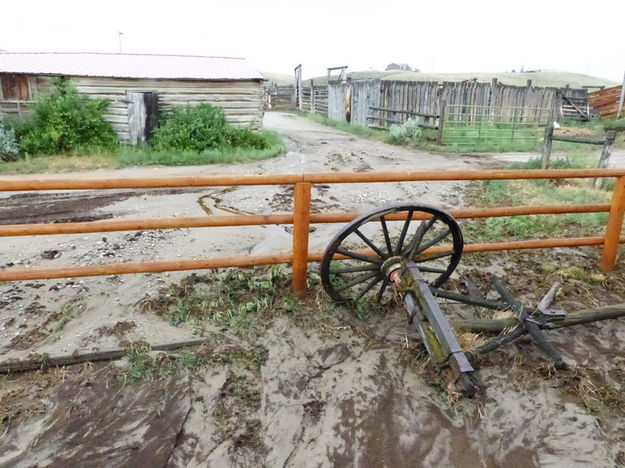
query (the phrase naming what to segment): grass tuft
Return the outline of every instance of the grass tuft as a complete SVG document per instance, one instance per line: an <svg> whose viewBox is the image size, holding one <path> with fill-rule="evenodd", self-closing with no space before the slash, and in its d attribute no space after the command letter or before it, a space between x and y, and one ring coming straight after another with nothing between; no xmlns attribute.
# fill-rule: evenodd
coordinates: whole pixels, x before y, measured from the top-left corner
<svg viewBox="0 0 625 468"><path fill-rule="evenodd" d="M207 325L214 325L227 328L238 333L260 333L268 324L270 319L277 314L290 313L300 305L298 299L290 293L289 277L285 265L275 265L269 268L228 269L218 274L202 276L192 275L160 291L159 297L145 297L139 304L142 309L162 316L175 326L186 323L196 328L203 328Z"/></svg>
<svg viewBox="0 0 625 468"><path fill-rule="evenodd" d="M607 219L607 213L583 213L579 214L547 215L534 215L494 218L466 222L463 231L468 239L473 242L489 239L499 240L509 238L534 238L560 236L600 235ZM507 206L530 205L539 206L565 204L575 205L582 204L609 204L612 196L611 190L594 189L588 180L580 179L576 180L495 180L485 184L485 190L482 197L482 203L489 206ZM569 168L583 166L587 163L585 159L554 160L553 166L557 168ZM531 160L526 163L513 165L513 168L535 169L540 167L539 160Z"/></svg>

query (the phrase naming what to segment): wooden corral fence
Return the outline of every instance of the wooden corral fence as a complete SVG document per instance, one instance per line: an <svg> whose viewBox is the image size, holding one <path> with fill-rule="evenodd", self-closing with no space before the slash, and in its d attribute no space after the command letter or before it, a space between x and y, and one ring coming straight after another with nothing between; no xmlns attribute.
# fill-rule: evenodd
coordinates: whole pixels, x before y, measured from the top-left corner
<svg viewBox="0 0 625 468"><path fill-rule="evenodd" d="M324 85L315 86L314 83L310 85L302 85L301 90L301 100L297 93L297 89L293 86L281 86L273 85L265 88L265 100L267 104L266 108L273 110L294 110L298 109L321 114L328 116L328 87Z"/></svg>
<svg viewBox="0 0 625 468"><path fill-rule="evenodd" d="M345 223L357 218L357 212L311 213L311 188L313 184L370 183L412 181L447 181L618 177L610 205L593 205L520 206L485 208L464 208L449 210L457 219L468 219L527 215L604 212L609 213L604 235L594 237L562 238L471 244L465 246L464 252L474 252L602 245L601 270L608 271L615 267L619 243L625 242L622 232L625 209L625 169L599 169L585 170L575 169L570 170L482 170L420 171L353 173L313 173L307 174L196 176L180 177L69 179L0 179L0 191L83 190L174 188L218 186L273 185L294 185L294 212L289 214L243 215L107 220L88 222L6 225L0 225L0 236L25 236L161 229L191 228L225 226L276 225L293 224L293 248L291 252L260 256L245 255L199 259L150 261L56 268L10 268L0 271L0 281L11 281L205 269L286 263L292 263L294 290L300 294L305 293L308 263L322 260L323 252L309 252L309 225L317 223Z"/></svg>
<svg viewBox="0 0 625 468"><path fill-rule="evenodd" d="M367 117L368 127L372 128L387 129L390 124L403 124L410 118L417 120L419 126L423 128L438 129L439 122L438 124L439 115L428 114L417 112L378 107L373 106L368 108L370 113Z"/></svg>
<svg viewBox="0 0 625 468"><path fill-rule="evenodd" d="M623 100L622 96L624 91L623 86L619 85L594 92L588 94L588 102L591 108L602 117L616 117L619 111L619 106L623 107Z"/></svg>
<svg viewBox="0 0 625 468"><path fill-rule="evenodd" d="M597 167L600 168L607 168L614 144L618 133L625 131L625 128L616 130L607 130L603 139L592 139L560 135L554 134L555 130L554 125L548 125L545 129L542 151L541 164L542 169L549 168L552 149L553 141L559 141L591 145L603 146L601 155ZM604 178L595 178L592 185L596 188L601 188Z"/></svg>
<svg viewBox="0 0 625 468"><path fill-rule="evenodd" d="M313 113L317 113L328 116L328 87L324 85L322 86L315 86L313 82L311 82L310 86L302 86L302 105L301 110L305 110Z"/></svg>
<svg viewBox="0 0 625 468"><path fill-rule="evenodd" d="M475 81L453 82L424 82L379 80L357 81L329 85L328 116L336 120L344 120L357 124L366 125L370 107L375 107L433 115L440 115L442 102L446 102L447 106L477 106L489 108L491 114L502 113L504 109L517 108L550 109L555 120L563 115L563 105L572 102L579 106L585 106L587 90L583 89L526 86L514 86L502 85L494 78L491 83L479 83ZM382 113L377 116L384 119L394 120L393 116Z"/></svg>
<svg viewBox="0 0 625 468"><path fill-rule="evenodd" d="M274 83L273 85L265 88L265 92L267 107L268 109L279 110L293 110L297 108L297 104L295 87L291 86L278 86Z"/></svg>

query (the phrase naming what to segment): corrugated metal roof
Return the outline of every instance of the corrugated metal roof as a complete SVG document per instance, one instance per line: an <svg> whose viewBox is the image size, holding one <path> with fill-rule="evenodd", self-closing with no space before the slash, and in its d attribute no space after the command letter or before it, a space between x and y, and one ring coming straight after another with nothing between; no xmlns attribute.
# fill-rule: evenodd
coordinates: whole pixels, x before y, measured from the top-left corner
<svg viewBox="0 0 625 468"><path fill-rule="evenodd" d="M91 53L10 53L0 52L0 73L15 73L49 75L162 79L227 80L263 80L262 75L244 58L172 55Z"/></svg>

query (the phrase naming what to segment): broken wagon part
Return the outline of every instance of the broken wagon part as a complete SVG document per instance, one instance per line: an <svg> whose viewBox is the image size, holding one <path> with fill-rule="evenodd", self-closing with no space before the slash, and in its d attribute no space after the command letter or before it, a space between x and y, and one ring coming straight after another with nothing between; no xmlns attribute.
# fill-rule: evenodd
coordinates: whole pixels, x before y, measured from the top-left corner
<svg viewBox="0 0 625 468"><path fill-rule="evenodd" d="M536 308L524 305L513 296L498 278L492 277L491 288L499 294L499 299L489 299L474 284L466 295L441 288L458 265L464 245L461 231L455 219L448 213L432 205L400 203L374 210L362 215L344 227L333 239L326 250L321 265L321 278L324 289L335 301L357 303L366 306L365 298L380 301L389 290L401 298L408 314L409 323L414 324L426 347L431 359L452 387L470 396L478 390L470 359L491 351L528 334L537 346L550 358L556 369L565 368L565 363L557 350L547 339L543 330L625 315L625 309L609 314L595 314L570 321L564 311L549 308L560 285L554 285ZM510 311L515 317L507 320L463 321L466 326L458 327L458 322L451 322L458 328L504 331L500 335L467 353L461 348L449 322L440 307L437 298L499 311ZM480 322L489 322L489 327L480 328ZM506 322L508 327L503 327L500 322Z"/></svg>

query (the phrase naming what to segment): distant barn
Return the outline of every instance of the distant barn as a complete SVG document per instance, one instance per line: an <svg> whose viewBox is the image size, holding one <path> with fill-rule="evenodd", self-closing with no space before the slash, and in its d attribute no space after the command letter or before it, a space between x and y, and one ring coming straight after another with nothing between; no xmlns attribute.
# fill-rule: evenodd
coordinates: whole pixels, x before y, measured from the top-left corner
<svg viewBox="0 0 625 468"><path fill-rule="evenodd" d="M105 116L117 132L120 140L135 144L143 142L154 126L159 110L170 106L191 106L203 103L209 103L223 108L229 124L257 129L262 127L263 101L262 75L244 59L238 58L168 55L90 53L0 53L0 113L12 116L23 117L29 113L28 105L52 88L51 77L58 76L69 77L80 93L95 98L104 98L110 100L109 110Z"/></svg>

